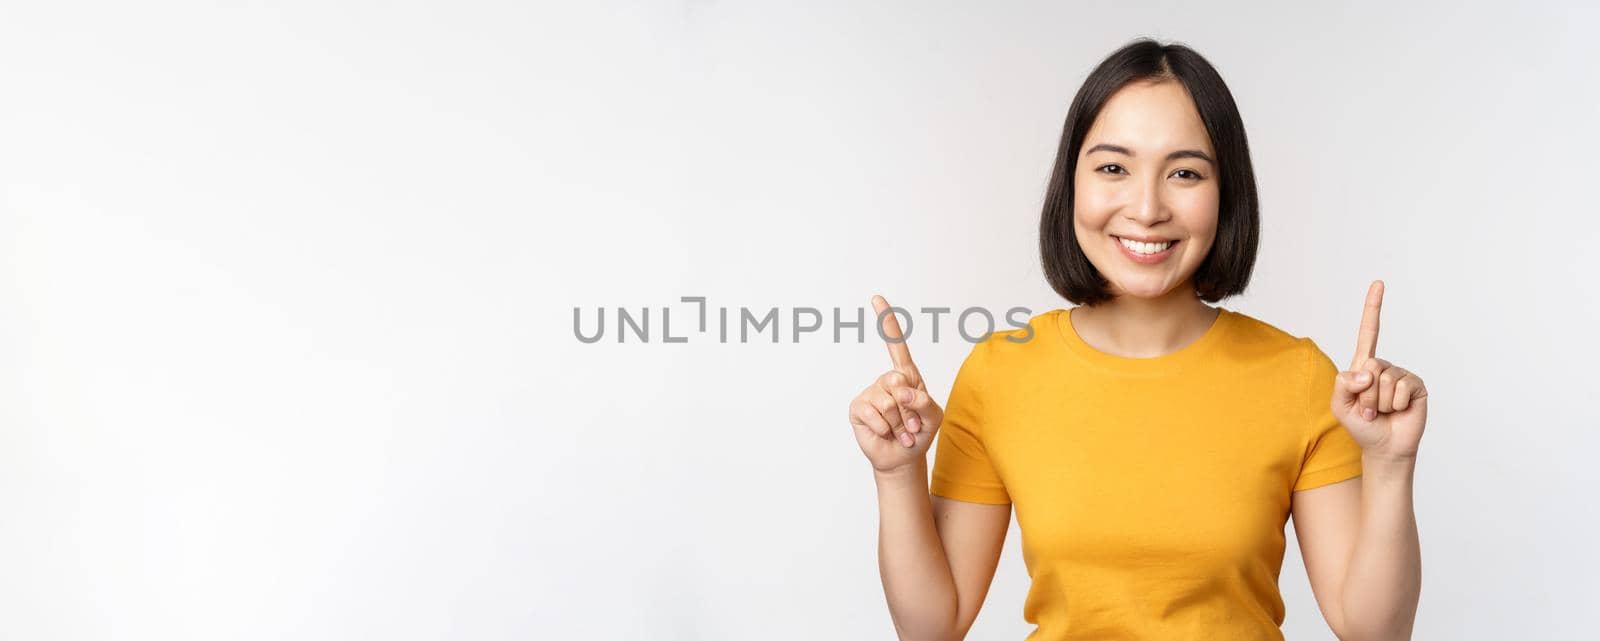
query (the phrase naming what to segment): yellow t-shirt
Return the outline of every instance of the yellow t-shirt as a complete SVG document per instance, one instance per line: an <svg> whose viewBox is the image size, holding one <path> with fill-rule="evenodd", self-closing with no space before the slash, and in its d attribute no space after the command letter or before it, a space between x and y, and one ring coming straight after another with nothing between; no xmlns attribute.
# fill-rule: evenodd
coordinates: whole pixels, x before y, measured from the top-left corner
<svg viewBox="0 0 1600 641"><path fill-rule="evenodd" d="M1157 358L1124 358L1100 352L1083 341L1070 324L1070 310L1057 309L1033 316L1028 328L996 333L974 347L957 374L936 445L930 492L950 499L987 504L1012 503L1021 531L1024 560L1032 581L1022 614L1037 627L1028 639L1173 639L1282 640L1283 603L1277 588L1292 492L1353 478L1361 474L1360 449L1328 408L1337 367L1310 339L1295 337L1250 316L1220 307L1217 319L1200 340Z"/></svg>

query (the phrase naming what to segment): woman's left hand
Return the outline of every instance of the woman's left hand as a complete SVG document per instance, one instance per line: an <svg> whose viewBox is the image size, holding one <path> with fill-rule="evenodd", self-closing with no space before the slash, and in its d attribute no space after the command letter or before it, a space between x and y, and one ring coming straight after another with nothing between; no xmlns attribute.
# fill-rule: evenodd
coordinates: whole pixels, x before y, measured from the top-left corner
<svg viewBox="0 0 1600 641"><path fill-rule="evenodd" d="M1384 286L1381 280L1372 282L1368 292L1358 337L1358 344L1350 369L1340 373L1334 387L1330 409L1362 448L1364 454L1399 459L1416 457L1426 420L1428 392L1418 375L1375 356Z"/></svg>

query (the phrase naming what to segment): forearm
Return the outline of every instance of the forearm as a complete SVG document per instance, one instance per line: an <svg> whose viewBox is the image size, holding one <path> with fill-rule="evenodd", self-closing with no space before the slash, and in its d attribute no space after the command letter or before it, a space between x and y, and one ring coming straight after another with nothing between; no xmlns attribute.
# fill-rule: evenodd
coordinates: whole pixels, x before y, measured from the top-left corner
<svg viewBox="0 0 1600 641"><path fill-rule="evenodd" d="M948 561L934 521L925 464L919 464L891 473L875 473L879 500L880 526L878 549L880 572L892 619L901 640L944 640L950 637L957 612L957 594Z"/></svg>
<svg viewBox="0 0 1600 641"><path fill-rule="evenodd" d="M1410 639L1420 593L1421 573L1420 547L1413 505L1414 459L1397 460L1363 457L1363 467L1360 526L1343 585L1341 602L1344 625L1340 635L1344 641L1384 641Z"/></svg>

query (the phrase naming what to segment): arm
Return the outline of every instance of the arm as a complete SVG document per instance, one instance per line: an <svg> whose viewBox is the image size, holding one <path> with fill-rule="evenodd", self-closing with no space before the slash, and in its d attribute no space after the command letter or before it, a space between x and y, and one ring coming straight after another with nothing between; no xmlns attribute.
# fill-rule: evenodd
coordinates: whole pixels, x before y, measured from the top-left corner
<svg viewBox="0 0 1600 641"><path fill-rule="evenodd" d="M1360 447L1363 477L1293 494L1292 509L1308 572L1318 603L1333 631L1344 641L1384 641L1410 638L1417 610L1421 580L1420 546L1413 506L1413 482L1416 458L1427 415L1428 393L1420 377L1375 355L1384 284L1375 280L1369 287L1351 368L1335 376L1329 409Z"/></svg>
<svg viewBox="0 0 1600 641"><path fill-rule="evenodd" d="M1334 634L1343 641L1380 641L1411 638L1420 593L1421 573L1420 547L1412 500L1414 460L1394 461L1363 455L1363 477L1295 493L1292 508L1295 527L1307 571L1318 605Z"/></svg>
<svg viewBox="0 0 1600 641"><path fill-rule="evenodd" d="M878 490L880 515L879 557L880 572L892 619L900 640L956 640L964 638L976 618L991 583L1011 517L1010 505L991 505L951 500L928 494L927 468L924 462L888 472L875 472Z"/></svg>
<svg viewBox="0 0 1600 641"><path fill-rule="evenodd" d="M880 573L894 626L900 639L944 641L962 639L977 616L996 568L1010 518L1010 502L992 505L951 500L931 496L926 455L944 420L944 410L931 399L906 346L897 320L882 297L874 296L873 305L879 315L882 333L888 340L893 369L883 374L850 403L850 419L858 444L872 464L878 492L880 515L879 552Z"/></svg>

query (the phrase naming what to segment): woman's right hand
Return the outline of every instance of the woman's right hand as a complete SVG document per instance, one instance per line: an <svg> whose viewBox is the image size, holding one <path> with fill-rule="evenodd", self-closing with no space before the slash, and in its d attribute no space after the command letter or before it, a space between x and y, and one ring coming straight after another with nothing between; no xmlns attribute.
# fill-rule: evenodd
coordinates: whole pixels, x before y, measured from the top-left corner
<svg viewBox="0 0 1600 641"><path fill-rule="evenodd" d="M913 362L895 314L886 312L890 305L880 296L873 296L872 303L877 317L881 319L882 336L886 337L892 365L891 369L879 376L851 401L849 414L858 444L877 472L888 472L926 461L926 454L942 422L943 410L928 394L921 376Z"/></svg>

